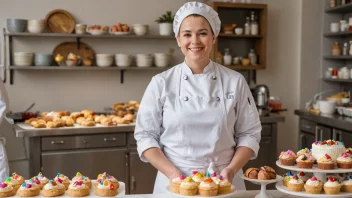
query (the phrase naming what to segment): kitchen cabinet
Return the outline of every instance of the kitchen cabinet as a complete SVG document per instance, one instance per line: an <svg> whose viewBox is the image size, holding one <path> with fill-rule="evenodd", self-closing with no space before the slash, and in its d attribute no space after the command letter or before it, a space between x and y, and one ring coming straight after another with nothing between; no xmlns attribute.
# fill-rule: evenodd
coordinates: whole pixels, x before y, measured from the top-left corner
<svg viewBox="0 0 352 198"><path fill-rule="evenodd" d="M315 141L315 135L308 133L301 132L300 135L299 148L309 148L309 150L312 146L312 145Z"/></svg>
<svg viewBox="0 0 352 198"><path fill-rule="evenodd" d="M333 129L333 139L343 142L346 146L347 147L348 147L352 146L352 133L337 129Z"/></svg>
<svg viewBox="0 0 352 198"><path fill-rule="evenodd" d="M316 125L315 138L316 141L320 141L332 139L332 128L330 127L325 126L321 125L317 124L319 125Z"/></svg>

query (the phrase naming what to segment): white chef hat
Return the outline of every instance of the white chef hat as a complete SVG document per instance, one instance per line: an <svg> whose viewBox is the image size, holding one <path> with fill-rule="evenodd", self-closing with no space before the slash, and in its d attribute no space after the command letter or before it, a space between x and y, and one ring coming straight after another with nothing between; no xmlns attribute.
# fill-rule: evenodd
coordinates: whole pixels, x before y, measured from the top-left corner
<svg viewBox="0 0 352 198"><path fill-rule="evenodd" d="M220 31L221 22L217 12L214 9L207 5L199 2L190 2L186 3L176 12L173 23L173 30L176 36L178 35L180 26L183 20L188 16L193 14L197 14L202 16L207 19L212 29L215 36L219 36L218 35Z"/></svg>

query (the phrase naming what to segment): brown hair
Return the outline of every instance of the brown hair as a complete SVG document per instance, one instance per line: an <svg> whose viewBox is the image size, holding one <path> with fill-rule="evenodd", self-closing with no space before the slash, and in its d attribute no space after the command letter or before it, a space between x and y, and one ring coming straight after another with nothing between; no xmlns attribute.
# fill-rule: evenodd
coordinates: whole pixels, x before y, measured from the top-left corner
<svg viewBox="0 0 352 198"><path fill-rule="evenodd" d="M212 33L214 35L213 29L212 28L209 22L204 16L197 14L191 14L186 17L185 18L185 19L192 16L193 17L203 17L207 22L208 23ZM180 30L179 28L178 36L180 36Z"/></svg>

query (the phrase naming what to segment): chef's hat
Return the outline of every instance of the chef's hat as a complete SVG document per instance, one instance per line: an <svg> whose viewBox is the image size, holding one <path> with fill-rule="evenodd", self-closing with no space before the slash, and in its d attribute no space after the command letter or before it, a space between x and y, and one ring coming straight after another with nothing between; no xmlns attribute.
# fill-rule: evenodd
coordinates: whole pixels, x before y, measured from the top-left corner
<svg viewBox="0 0 352 198"><path fill-rule="evenodd" d="M212 29L215 36L218 36L220 29L221 22L217 12L214 9L207 5L199 2L190 2L186 3L176 12L173 23L173 29L176 37L178 35L181 23L186 17L193 14L197 14L202 16L207 19Z"/></svg>

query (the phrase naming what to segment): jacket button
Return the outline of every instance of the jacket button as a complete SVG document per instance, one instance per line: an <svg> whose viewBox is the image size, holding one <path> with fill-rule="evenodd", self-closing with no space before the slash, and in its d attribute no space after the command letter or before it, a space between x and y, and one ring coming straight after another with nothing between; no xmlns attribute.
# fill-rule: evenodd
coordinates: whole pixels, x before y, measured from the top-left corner
<svg viewBox="0 0 352 198"><path fill-rule="evenodd" d="M215 99L218 101L220 101L220 98L218 97Z"/></svg>
<svg viewBox="0 0 352 198"><path fill-rule="evenodd" d="M216 76L212 76L212 79L215 80L218 78Z"/></svg>
<svg viewBox="0 0 352 198"><path fill-rule="evenodd" d="M188 78L187 74L186 76L185 74L183 77L184 80L187 80Z"/></svg>
<svg viewBox="0 0 352 198"><path fill-rule="evenodd" d="M184 97L184 99L183 97L184 101L188 101L188 97Z"/></svg>

